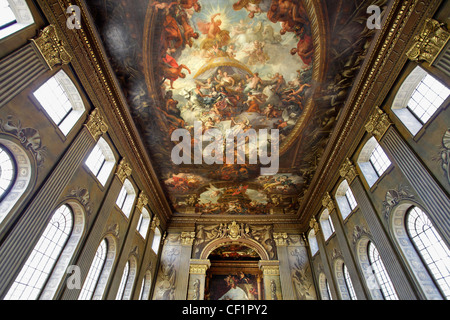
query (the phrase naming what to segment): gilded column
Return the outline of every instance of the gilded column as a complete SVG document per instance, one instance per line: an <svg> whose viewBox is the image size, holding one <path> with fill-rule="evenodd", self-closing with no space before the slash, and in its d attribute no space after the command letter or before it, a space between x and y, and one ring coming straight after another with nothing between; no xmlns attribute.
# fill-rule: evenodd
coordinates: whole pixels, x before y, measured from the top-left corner
<svg viewBox="0 0 450 320"><path fill-rule="evenodd" d="M273 233L273 238L275 242L277 247L277 251L279 262L280 277L281 285L281 289L283 293L283 300L295 300L295 294L291 274L289 263L289 258L287 248L287 241L288 237L287 233Z"/></svg>
<svg viewBox="0 0 450 320"><path fill-rule="evenodd" d="M266 300L283 300L283 294L281 286L280 276L279 261L277 260L259 260L258 265L263 274L264 292L265 297L263 298Z"/></svg>
<svg viewBox="0 0 450 320"><path fill-rule="evenodd" d="M205 295L206 277L206 272L209 268L211 264L209 260L194 259L190 259L189 274L189 288L187 296L187 300L204 300L205 298L204 293Z"/></svg>
<svg viewBox="0 0 450 320"><path fill-rule="evenodd" d="M45 229L57 205L60 198L60 192L67 186L87 155L92 149L101 133L107 131L107 126L104 122L101 127L104 131L97 132L94 136L87 126L83 127L66 152L50 174L45 182L22 215L20 219L0 247L0 284L0 297L4 296L8 288L12 284L29 255ZM88 122L92 121L93 117L99 118L100 116L97 110L94 110L90 116Z"/></svg>
<svg viewBox="0 0 450 320"><path fill-rule="evenodd" d="M450 245L450 220L448 217L450 210L450 200L446 193L439 185L427 169L394 127L392 125L386 114L377 107L366 125L367 132L373 134L385 151L389 154L391 159L403 174L423 202L428 216L449 247Z"/></svg>

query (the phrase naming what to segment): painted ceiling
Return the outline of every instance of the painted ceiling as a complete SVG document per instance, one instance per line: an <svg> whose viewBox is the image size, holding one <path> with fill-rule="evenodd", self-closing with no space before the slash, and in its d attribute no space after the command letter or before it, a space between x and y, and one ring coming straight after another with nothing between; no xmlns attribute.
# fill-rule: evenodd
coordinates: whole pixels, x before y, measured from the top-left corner
<svg viewBox="0 0 450 320"><path fill-rule="evenodd" d="M87 4L108 56L128 103L132 115L175 215L283 215L296 214L317 167L337 118L364 59L374 32L366 27L367 7L374 4L382 7L385 1L351 0L193 0L161 1L89 0ZM170 139L177 129L185 129L196 139L195 130L205 133L209 129L255 131L279 129L279 168L274 176L261 174L261 167L267 167L267 163L252 164L249 160L250 149L241 162L219 164L195 163L174 163L172 153L177 142ZM199 128L195 126L196 121L201 123Z"/></svg>

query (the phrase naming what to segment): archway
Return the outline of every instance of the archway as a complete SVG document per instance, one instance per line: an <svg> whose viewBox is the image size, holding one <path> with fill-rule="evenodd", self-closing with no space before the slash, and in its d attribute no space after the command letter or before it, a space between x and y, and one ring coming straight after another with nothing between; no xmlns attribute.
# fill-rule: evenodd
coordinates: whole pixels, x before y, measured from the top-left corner
<svg viewBox="0 0 450 320"><path fill-rule="evenodd" d="M205 288L205 300L264 300L264 293L263 276L259 266L260 260L269 260L267 252L260 244L253 240L249 239L240 239L236 240L228 239L220 239L220 241L213 241L204 248L201 254L201 259L208 259L211 264L210 268L206 271Z"/></svg>

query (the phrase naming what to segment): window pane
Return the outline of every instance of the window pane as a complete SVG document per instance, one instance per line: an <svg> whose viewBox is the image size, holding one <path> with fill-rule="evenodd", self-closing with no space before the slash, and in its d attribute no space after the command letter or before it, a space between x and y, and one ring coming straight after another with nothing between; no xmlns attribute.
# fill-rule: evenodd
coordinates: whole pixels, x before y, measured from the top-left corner
<svg viewBox="0 0 450 320"><path fill-rule="evenodd" d="M98 176L101 169L105 162L106 161L102 151L98 145L99 144L96 144L87 160L86 159L86 164L92 172L96 177Z"/></svg>
<svg viewBox="0 0 450 320"><path fill-rule="evenodd" d="M11 154L7 150L7 149L0 145L0 200L6 195L6 193L12 185L15 179L16 173L15 165Z"/></svg>
<svg viewBox="0 0 450 320"><path fill-rule="evenodd" d="M30 300L37 299L44 286L45 282L50 274L72 230L73 220L72 211L67 205L63 205L54 213L48 225L25 264L5 298L5 300Z"/></svg>
<svg viewBox="0 0 450 320"><path fill-rule="evenodd" d="M129 268L129 262L127 262L125 266L121 281L116 297L116 300L121 300L123 297L123 295L128 278Z"/></svg>
<svg viewBox="0 0 450 320"><path fill-rule="evenodd" d="M450 299L450 252L449 250L425 213L417 207L415 207L408 212L407 221L407 227L411 237L416 247L435 280L447 299Z"/></svg>
<svg viewBox="0 0 450 320"><path fill-rule="evenodd" d="M357 300L356 294L354 290L350 276L347 268L345 264L344 265L343 267L344 271L344 277L347 288L351 298L351 300Z"/></svg>
<svg viewBox="0 0 450 320"><path fill-rule="evenodd" d="M419 118L422 123L426 123L442 104L446 100L450 93L450 90L444 85L430 75L426 75L422 81L419 84L413 93L409 102L408 103L408 108Z"/></svg>
<svg viewBox="0 0 450 320"><path fill-rule="evenodd" d="M0 28L1 28L12 23L16 20L15 16L9 5L8 1L6 0L0 0Z"/></svg>
<svg viewBox="0 0 450 320"><path fill-rule="evenodd" d="M380 176L387 170L387 169L391 164L390 160L389 159L380 145L376 145L378 146L374 149L370 158L370 162L371 162L379 177Z"/></svg>
<svg viewBox="0 0 450 320"><path fill-rule="evenodd" d="M81 300L88 300L92 299L97 283L103 269L104 264L106 260L107 248L107 243L105 238L101 243L97 250L92 264L78 299Z"/></svg>
<svg viewBox="0 0 450 320"><path fill-rule="evenodd" d="M353 210L357 207L357 203L355 198L350 188L348 188L345 194L345 198L346 197L348 202L351 209L352 210Z"/></svg>
<svg viewBox="0 0 450 320"><path fill-rule="evenodd" d="M388 275L384 265L382 261L378 251L374 245L370 242L368 247L368 251L369 259L371 266L376 278L381 291L383 295L386 300L398 300L398 298L394 288Z"/></svg>

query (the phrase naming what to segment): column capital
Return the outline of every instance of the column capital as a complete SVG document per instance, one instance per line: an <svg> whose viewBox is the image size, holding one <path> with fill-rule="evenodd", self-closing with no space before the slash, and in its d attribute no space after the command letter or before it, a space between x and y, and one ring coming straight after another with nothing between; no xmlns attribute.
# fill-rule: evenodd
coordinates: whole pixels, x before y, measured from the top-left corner
<svg viewBox="0 0 450 320"><path fill-rule="evenodd" d="M60 38L58 34L54 25L49 25L39 32L38 36L31 40L40 53L50 69L57 65L62 65L70 63L72 58L69 54L64 43Z"/></svg>
<svg viewBox="0 0 450 320"><path fill-rule="evenodd" d="M151 222L151 226L150 227L152 231L155 231L156 227L158 227L160 225L160 221L158 217L155 215L152 220Z"/></svg>
<svg viewBox="0 0 450 320"><path fill-rule="evenodd" d="M316 236L318 233L319 229L319 225L317 221L314 216L311 219L309 224L310 228L314 229Z"/></svg>
<svg viewBox="0 0 450 320"><path fill-rule="evenodd" d="M144 207L148 204L148 196L146 195L144 191L141 191L138 198L137 202L136 207L139 211L142 211Z"/></svg>
<svg viewBox="0 0 450 320"><path fill-rule="evenodd" d="M340 171L339 169L340 176L346 179L349 185L355 179L357 175L356 167L355 166L349 158L346 158L341 166Z"/></svg>
<svg viewBox="0 0 450 320"><path fill-rule="evenodd" d="M207 260L197 259L192 259L191 258L190 263L189 273L192 274L206 275L206 271L208 270L211 265L211 264L210 260L206 259Z"/></svg>
<svg viewBox="0 0 450 320"><path fill-rule="evenodd" d="M273 233L273 238L277 246L287 246L287 243L288 237L287 233Z"/></svg>
<svg viewBox="0 0 450 320"><path fill-rule="evenodd" d="M88 130L94 139L95 140L97 141L99 137L103 134L107 132L108 128L108 126L105 122L103 117L100 112L98 108L95 108L91 113L88 118L88 119L84 125Z"/></svg>
<svg viewBox="0 0 450 320"><path fill-rule="evenodd" d="M280 275L279 265L279 261L277 260L260 260L258 263L258 267L262 270L264 276L265 275Z"/></svg>
<svg viewBox="0 0 450 320"><path fill-rule="evenodd" d="M132 171L132 169L128 162L127 162L125 158L123 158L120 162L115 173L116 175L122 183L131 175Z"/></svg>
<svg viewBox="0 0 450 320"><path fill-rule="evenodd" d="M322 200L322 205L328 209L330 215L335 208L334 202L329 193L330 192L326 192Z"/></svg>
<svg viewBox="0 0 450 320"><path fill-rule="evenodd" d="M450 38L450 33L444 29L445 24L430 18L425 21L425 23L421 30L420 34L414 37L415 42L412 47L408 50L406 54L409 59L417 62L426 61L431 65L436 59L447 43Z"/></svg>
<svg viewBox="0 0 450 320"><path fill-rule="evenodd" d="M183 245L192 246L196 236L196 233L194 232L182 232L180 238L181 236L181 244Z"/></svg>
<svg viewBox="0 0 450 320"><path fill-rule="evenodd" d="M379 107L375 107L375 109L365 126L366 131L374 136L379 142L390 126L391 125L391 121L389 119L388 115L382 111Z"/></svg>

